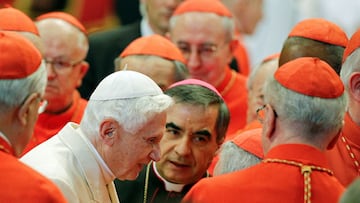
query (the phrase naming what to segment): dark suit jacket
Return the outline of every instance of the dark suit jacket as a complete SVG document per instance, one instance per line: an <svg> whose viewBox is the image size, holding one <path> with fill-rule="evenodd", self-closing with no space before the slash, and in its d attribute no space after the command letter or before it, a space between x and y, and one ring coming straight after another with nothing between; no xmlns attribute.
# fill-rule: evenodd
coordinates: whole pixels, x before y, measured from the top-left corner
<svg viewBox="0 0 360 203"><path fill-rule="evenodd" d="M181 192L170 192L165 190L165 186L163 181L157 177L154 171L152 166L150 166L149 175L147 194L147 203L180 203L181 200L185 195L191 188L193 184L189 185L185 185ZM133 181L121 181L117 179L114 181L116 189L119 199L121 203L143 203L144 197L144 191L146 172L146 166L140 173L137 179ZM206 174L203 176L206 177Z"/></svg>
<svg viewBox="0 0 360 203"><path fill-rule="evenodd" d="M88 99L100 81L110 74L114 72L114 59L119 56L122 51L135 39L141 36L140 27L140 21L134 23L110 30L101 32L95 33L89 36L89 50L86 59L90 66L89 70L83 79L82 85L79 89L80 94L83 98Z"/></svg>

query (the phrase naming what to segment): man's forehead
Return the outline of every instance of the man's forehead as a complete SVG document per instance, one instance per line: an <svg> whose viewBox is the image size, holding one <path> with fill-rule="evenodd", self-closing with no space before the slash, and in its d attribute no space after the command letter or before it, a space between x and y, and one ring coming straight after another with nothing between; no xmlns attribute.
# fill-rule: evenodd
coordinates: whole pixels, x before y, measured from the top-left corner
<svg viewBox="0 0 360 203"><path fill-rule="evenodd" d="M196 30L197 31L201 29L217 30L221 30L221 27L217 27L223 23L224 19L222 16L218 16L218 15L214 13L202 12L188 12L190 13L185 13L178 16L176 16L172 17L171 21L170 32L175 29L176 29L177 32L181 32L181 29L177 30L176 28L190 27Z"/></svg>

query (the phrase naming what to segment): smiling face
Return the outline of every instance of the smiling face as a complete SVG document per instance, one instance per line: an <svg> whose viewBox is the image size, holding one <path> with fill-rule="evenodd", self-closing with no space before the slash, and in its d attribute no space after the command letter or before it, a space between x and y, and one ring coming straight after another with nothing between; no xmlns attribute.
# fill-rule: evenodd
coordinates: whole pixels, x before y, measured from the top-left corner
<svg viewBox="0 0 360 203"><path fill-rule="evenodd" d="M188 184L196 182L203 177L213 158L218 147L216 140L216 133L215 128L218 111L218 106L214 105L206 107L199 105L195 105L184 103L177 103L169 109L167 114L166 129L163 137L160 143L162 156L160 161L156 163L157 169L162 177L171 182L176 183Z"/></svg>
<svg viewBox="0 0 360 203"><path fill-rule="evenodd" d="M110 139L108 135L104 135L102 151L101 153L106 163L117 178L121 180L135 180L142 168L152 160L157 162L160 158L160 150L159 143L163 135L164 129L164 124L166 120L166 113L164 112L157 115L152 119L141 129L135 134L131 134L125 131L117 124L114 125Z"/></svg>

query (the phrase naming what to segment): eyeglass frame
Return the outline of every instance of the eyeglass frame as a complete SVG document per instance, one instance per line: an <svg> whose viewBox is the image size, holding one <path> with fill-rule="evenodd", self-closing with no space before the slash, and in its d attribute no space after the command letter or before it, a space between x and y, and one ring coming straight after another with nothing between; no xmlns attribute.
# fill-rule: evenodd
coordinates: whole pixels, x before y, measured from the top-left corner
<svg viewBox="0 0 360 203"><path fill-rule="evenodd" d="M266 104L263 105L256 110L257 119L262 125L264 122L265 118L263 118L261 117L259 112L263 111L266 107L268 105ZM278 116L277 112L273 109L274 115L276 119Z"/></svg>
<svg viewBox="0 0 360 203"><path fill-rule="evenodd" d="M225 43L217 44L209 43L205 43L198 45L196 51L197 51L197 55L200 56L201 59L207 59L213 57L220 49L221 48L225 46L223 45L229 45L229 42L223 42ZM184 56L186 59L192 53L192 49L190 45L189 47L189 43L185 42L177 42L177 46ZM188 50L185 51L184 47L181 47L181 45L186 45L188 49ZM208 46L210 47L205 47Z"/></svg>
<svg viewBox="0 0 360 203"><path fill-rule="evenodd" d="M70 62L62 61L52 60L44 59L46 65L50 65L52 68L52 70L58 74L61 73L63 73L64 70L67 70L76 66L80 64L83 60L80 60L76 62ZM58 65L58 67L55 66Z"/></svg>

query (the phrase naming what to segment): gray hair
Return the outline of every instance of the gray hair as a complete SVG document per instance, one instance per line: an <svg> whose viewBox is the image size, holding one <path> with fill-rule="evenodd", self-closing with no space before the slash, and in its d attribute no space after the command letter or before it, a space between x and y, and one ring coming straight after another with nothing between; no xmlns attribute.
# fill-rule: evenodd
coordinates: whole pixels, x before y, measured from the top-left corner
<svg viewBox="0 0 360 203"><path fill-rule="evenodd" d="M220 16L214 13L206 12L190 12L179 15L173 16L170 19L169 26L169 30L171 31L175 25L177 21L180 16L185 15L191 13L201 14L206 15L215 15L221 18L224 32L225 32L226 40L228 42L229 42L234 39L235 28L235 24L233 18L225 16Z"/></svg>
<svg viewBox="0 0 360 203"><path fill-rule="evenodd" d="M149 121L156 115L160 113L164 112L173 104L173 100L169 96L161 94L163 95L141 97L137 98L125 99L98 101L89 100L86 108L84 114L83 118L80 123L80 126L83 132L88 136L96 137L99 133L99 127L101 123L104 119L111 118L115 119L123 129L131 134L135 134Z"/></svg>
<svg viewBox="0 0 360 203"><path fill-rule="evenodd" d="M341 69L340 76L346 89L350 88L349 87L349 81L350 75L354 72L360 72L360 65L359 67L360 61L360 50L358 47L352 54L348 56L346 60L343 64Z"/></svg>
<svg viewBox="0 0 360 203"><path fill-rule="evenodd" d="M220 150L219 159L214 169L214 176L232 172L243 169L247 168L261 162L261 159L255 155L237 146L234 142L230 141L226 141L222 146Z"/></svg>
<svg viewBox="0 0 360 203"><path fill-rule="evenodd" d="M340 97L332 99L328 99L316 97L313 97L297 93L284 87L275 80L274 77L270 77L270 78L265 85L264 96L265 103L270 104L276 112L280 120L297 126L296 131L302 134L308 135L308 137L304 137L304 139L313 143L317 143L318 141L322 141L323 137L330 132L332 132L340 130L343 124L344 114L346 109L347 101L345 93Z"/></svg>
<svg viewBox="0 0 360 203"><path fill-rule="evenodd" d="M2 112L20 106L30 94L35 93L39 93L43 95L45 91L47 81L47 77L46 68L44 61L42 61L39 68L33 73L25 78L19 79L1 79L0 82L0 108Z"/></svg>
<svg viewBox="0 0 360 203"><path fill-rule="evenodd" d="M128 57L135 57L139 59L140 60L151 57L156 57L171 61L172 62L174 63L175 69L175 74L174 76L175 82L183 80L188 78L189 76L189 72L187 66L183 63L179 61L175 60L171 60L163 58L159 56L153 55L142 55L138 54L140 55L135 55L125 56ZM115 69L115 71L123 70L124 67L120 67L122 58L121 57L117 57L114 61Z"/></svg>

